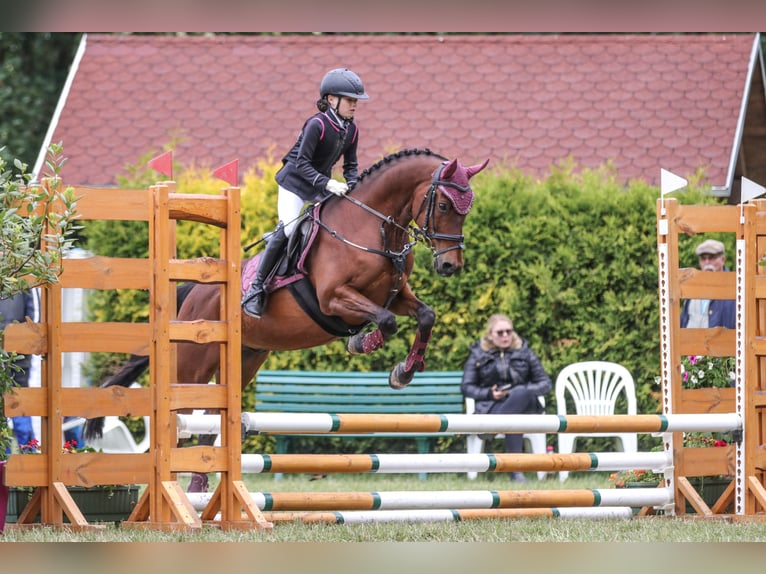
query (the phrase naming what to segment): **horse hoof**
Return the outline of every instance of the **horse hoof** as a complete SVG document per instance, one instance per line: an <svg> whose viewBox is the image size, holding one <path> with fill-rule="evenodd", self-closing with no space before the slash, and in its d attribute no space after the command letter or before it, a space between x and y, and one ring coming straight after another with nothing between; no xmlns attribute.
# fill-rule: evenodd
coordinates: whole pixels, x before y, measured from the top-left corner
<svg viewBox="0 0 766 574"><path fill-rule="evenodd" d="M208 493L208 479L207 474L193 473L188 487L186 492L201 493Z"/></svg>
<svg viewBox="0 0 766 574"><path fill-rule="evenodd" d="M347 346L347 350L350 354L357 355L363 353L363 344L364 334L358 334L348 338Z"/></svg>
<svg viewBox="0 0 766 574"><path fill-rule="evenodd" d="M399 390L404 389L412 381L412 375L407 376L402 363L400 363L391 370L389 377L389 385L392 389Z"/></svg>

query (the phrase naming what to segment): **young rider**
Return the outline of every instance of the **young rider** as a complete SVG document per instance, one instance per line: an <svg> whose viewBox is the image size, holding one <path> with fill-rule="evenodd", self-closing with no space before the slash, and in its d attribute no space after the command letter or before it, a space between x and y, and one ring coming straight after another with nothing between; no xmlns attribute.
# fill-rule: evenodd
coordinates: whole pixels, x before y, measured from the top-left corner
<svg viewBox="0 0 766 574"><path fill-rule="evenodd" d="M283 165L276 175L278 186L278 211L279 223L268 239L266 247L261 257L254 281L242 301L243 310L249 315L258 318L262 315L266 301L265 281L275 265L284 246L295 227L297 218L306 201L314 201L330 193L340 196L345 194L358 178L357 146L358 142L358 129L353 120L358 100L368 99L359 76L349 69L339 68L327 72L320 83L320 98L316 104L319 112L306 120L297 141L282 161ZM343 159L343 172L345 183L331 178L331 171L342 155Z"/></svg>

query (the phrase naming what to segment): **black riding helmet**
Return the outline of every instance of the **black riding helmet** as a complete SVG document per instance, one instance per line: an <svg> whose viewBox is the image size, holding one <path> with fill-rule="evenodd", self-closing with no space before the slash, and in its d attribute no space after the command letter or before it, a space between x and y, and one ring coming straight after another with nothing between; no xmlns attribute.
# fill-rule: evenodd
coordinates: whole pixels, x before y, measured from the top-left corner
<svg viewBox="0 0 766 574"><path fill-rule="evenodd" d="M327 72L320 83L320 98L324 98L328 95L344 96L357 99L368 99L369 96L365 93L363 85L361 80L357 74L350 70L345 68L338 68Z"/></svg>

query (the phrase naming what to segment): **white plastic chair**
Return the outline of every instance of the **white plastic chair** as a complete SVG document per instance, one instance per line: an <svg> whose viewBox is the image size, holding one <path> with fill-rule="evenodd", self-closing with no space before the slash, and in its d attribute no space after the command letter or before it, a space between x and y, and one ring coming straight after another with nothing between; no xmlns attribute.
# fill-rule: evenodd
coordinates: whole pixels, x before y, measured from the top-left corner
<svg viewBox="0 0 766 574"><path fill-rule="evenodd" d="M532 453L539 454L545 454L547 450L545 433L532 433L522 435L526 445ZM470 434L466 436L467 450L467 454L478 454L484 452L485 440L481 438L478 434ZM474 414L475 410L475 399L469 397L465 397L465 410L466 414ZM467 472L467 478L473 481L477 476L478 472ZM548 476L546 471L537 472L539 480L543 480ZM545 406L545 400L543 396L537 397L544 409ZM504 434L500 433L495 436L495 438L504 438Z"/></svg>
<svg viewBox="0 0 766 574"><path fill-rule="evenodd" d="M128 427L116 416L106 416L104 422L103 437L99 439L95 439L89 440L87 444L92 447L105 453L142 453L148 451L150 440L150 419L147 415L143 417L146 431L142 440L137 443Z"/></svg>
<svg viewBox="0 0 766 574"><path fill-rule="evenodd" d="M601 361L585 361L567 365L559 374L556 380L555 389L558 415L565 416L572 413L567 413L567 396L572 397L577 415L602 416L614 415L616 402L619 396L624 393L626 399L628 415L636 415L636 408L635 384L632 376L626 368L619 364ZM558 433L558 453L574 453L575 440L579 437L613 437L619 439L619 446L623 452L633 453L637 452L637 433ZM568 477L569 471L560 471L560 481L565 481Z"/></svg>

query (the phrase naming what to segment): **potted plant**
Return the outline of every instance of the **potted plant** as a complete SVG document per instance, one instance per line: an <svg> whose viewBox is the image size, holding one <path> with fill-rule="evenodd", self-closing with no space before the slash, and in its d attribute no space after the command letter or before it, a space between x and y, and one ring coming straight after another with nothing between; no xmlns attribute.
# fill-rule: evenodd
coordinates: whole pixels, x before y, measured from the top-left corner
<svg viewBox="0 0 766 574"><path fill-rule="evenodd" d="M27 171L27 165L15 159L13 168L0 156L0 208L3 224L0 229L0 298L8 298L33 287L56 282L61 272L61 256L74 242L74 234L79 227L75 222L75 200L71 189L61 191L58 175L65 160L62 154L63 148L61 144L53 144L49 147L46 159L46 176L51 178L50 193L39 186L30 184L31 176ZM16 355L5 351L0 332L0 533L4 530L8 491L5 485L5 465L12 443L12 434L5 415L5 395L13 392L14 383L11 373ZM60 202L64 209L53 209Z"/></svg>
<svg viewBox="0 0 766 574"><path fill-rule="evenodd" d="M621 471L610 475L610 481L614 483L615 488L648 488L658 486L663 479L663 475L649 470L640 469ZM733 478L727 475L716 475L714 476L688 477L690 483L700 495L708 506L712 506L720 497ZM685 448L698 448L725 447L729 444L721 437L709 432L688 432L683 434L683 444ZM686 508L686 513L695 513L694 509L687 501Z"/></svg>

